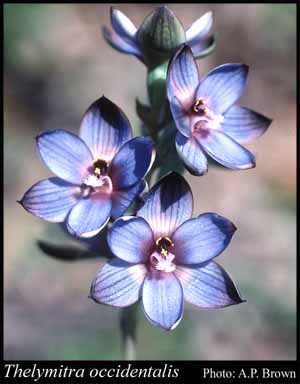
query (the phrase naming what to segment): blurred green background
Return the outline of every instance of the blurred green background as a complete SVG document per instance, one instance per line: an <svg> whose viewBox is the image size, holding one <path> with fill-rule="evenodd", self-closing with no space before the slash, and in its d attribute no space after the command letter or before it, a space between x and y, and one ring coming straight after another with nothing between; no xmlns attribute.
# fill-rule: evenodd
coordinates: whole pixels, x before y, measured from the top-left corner
<svg viewBox="0 0 300 384"><path fill-rule="evenodd" d="M104 93L126 112L137 134L140 123L135 113L135 96L146 100L146 68L134 57L120 54L109 47L101 36L100 26L109 24L109 4L28 4L20 5L6 4L4 9L5 35L5 97L4 101L5 121L4 127L5 171L5 245L4 262L5 274L4 323L5 359L122 359L118 328L119 310L96 304L87 298L91 281L104 259L97 259L71 263L57 261L46 256L36 247L36 240L41 238L63 243L63 235L55 224L49 224L25 212L16 202L33 183L50 175L38 157L34 137L44 130L62 128L78 133L81 115L92 102ZM271 360L296 358L296 218L295 205L296 175L296 5L238 4L170 4L171 8L187 29L194 20L210 9L214 12L218 42L215 54L197 62L202 75L215 66L228 62L246 62L250 67L249 83L240 103L275 119L268 132L248 146L257 156L257 168L248 171L234 172L212 168L202 179L185 174L193 189L195 200L195 214L211 211L224 215L235 223L238 229L231 244L218 260L233 277L247 303L221 310L202 310L187 304L182 322L175 330L169 333L150 325L139 309L137 359L196 359ZM118 8L127 14L138 26L155 4L118 4Z"/></svg>

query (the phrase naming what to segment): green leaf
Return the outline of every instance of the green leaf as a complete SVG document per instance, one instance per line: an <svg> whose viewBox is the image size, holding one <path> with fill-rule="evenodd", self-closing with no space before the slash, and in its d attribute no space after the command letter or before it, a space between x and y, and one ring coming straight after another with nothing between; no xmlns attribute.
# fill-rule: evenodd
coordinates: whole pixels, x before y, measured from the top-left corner
<svg viewBox="0 0 300 384"><path fill-rule="evenodd" d="M63 261L67 261L71 262L90 259L100 257L97 253L87 249L83 249L75 246L67 245L66 246L53 244L42 240L38 240L37 243L38 247L43 251L45 255L50 256L56 259Z"/></svg>

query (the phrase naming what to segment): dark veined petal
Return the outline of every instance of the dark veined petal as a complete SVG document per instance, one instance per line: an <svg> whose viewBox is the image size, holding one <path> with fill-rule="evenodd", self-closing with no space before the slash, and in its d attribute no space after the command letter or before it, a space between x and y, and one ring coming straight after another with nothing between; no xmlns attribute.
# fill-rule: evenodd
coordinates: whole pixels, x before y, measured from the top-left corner
<svg viewBox="0 0 300 384"><path fill-rule="evenodd" d="M197 65L192 53L191 49L188 45L184 45L174 56L171 62L168 70L167 83L167 94L170 104L175 95L179 101L186 109L189 108L194 99L196 89L199 83L199 77ZM172 104L171 107L172 110Z"/></svg>
<svg viewBox="0 0 300 384"><path fill-rule="evenodd" d="M114 48L120 52L127 54L130 54L136 56L140 61L144 62L144 58L143 60L142 54L136 43L132 41L126 40L117 34L114 30L110 30L110 29L104 26L102 29L102 33L104 38L110 46Z"/></svg>
<svg viewBox="0 0 300 384"><path fill-rule="evenodd" d="M182 224L174 233L172 239L175 245L176 262L179 264L199 264L208 261L217 256L226 249L231 240L236 228L229 220L215 213L206 213L189 220Z"/></svg>
<svg viewBox="0 0 300 384"><path fill-rule="evenodd" d="M136 32L137 32L137 29L130 19L123 13L119 10L112 7L110 8L111 14L111 22L114 29L116 33L117 33L122 37L129 40L130 41L134 41Z"/></svg>
<svg viewBox="0 0 300 384"><path fill-rule="evenodd" d="M191 135L191 120L189 115L185 109L176 96L174 96L170 102L170 108L172 113L173 119L175 122L177 128L181 133L183 135L186 137L190 137Z"/></svg>
<svg viewBox="0 0 300 384"><path fill-rule="evenodd" d="M101 158L110 161L124 143L131 139L132 135L132 132L130 124L126 116L118 106L105 97L103 96L91 105L85 113L82 120L80 130L80 136L86 143L92 152L94 159Z"/></svg>
<svg viewBox="0 0 300 384"><path fill-rule="evenodd" d="M245 88L249 69L247 65L239 64L225 64L212 69L201 82L196 92L198 98L202 97L203 98L209 100L212 111L216 114L222 114L240 98Z"/></svg>
<svg viewBox="0 0 300 384"><path fill-rule="evenodd" d="M176 135L176 139L175 141L178 154L184 163L186 168L194 175L200 176L207 172L208 168L207 163L207 158L196 139L192 136L188 139L179 132Z"/></svg>
<svg viewBox="0 0 300 384"><path fill-rule="evenodd" d="M135 303L139 299L141 286L146 275L147 271L143 264L139 264L133 265L119 259L113 259L104 265L98 272L91 286L90 293L90 298L97 302L118 307L125 307Z"/></svg>
<svg viewBox="0 0 300 384"><path fill-rule="evenodd" d="M155 156L155 150L153 141L148 137L136 137L124 144L113 159L109 172L115 190L116 189L122 189L133 185L145 176L152 166Z"/></svg>
<svg viewBox="0 0 300 384"><path fill-rule="evenodd" d="M193 198L191 190L188 184L183 177L176 173L173 172L162 178L145 196L143 206L138 210L137 215L144 218L148 222L156 237L163 236L171 236L176 228L185 221L191 218L193 209Z"/></svg>
<svg viewBox="0 0 300 384"><path fill-rule="evenodd" d="M111 196L107 194L102 194L98 193L88 198L84 198L79 201L74 207L71 211L68 217L67 222L67 228L71 234L80 237L90 237L94 236L106 225L110 218L111 214L111 209L112 205L111 200Z"/></svg>
<svg viewBox="0 0 300 384"><path fill-rule="evenodd" d="M198 42L207 36L211 29L213 24L213 15L211 11L210 11L208 12L207 12L199 18L192 24L190 28L187 29L185 33L186 35L186 43L190 45L190 46Z"/></svg>
<svg viewBox="0 0 300 384"><path fill-rule="evenodd" d="M51 171L64 180L76 184L81 184L88 174L88 168L93 160L91 152L84 142L77 136L69 132L62 130L55 130L40 134L36 139L39 152L42 159L46 165Z"/></svg>
<svg viewBox="0 0 300 384"><path fill-rule="evenodd" d="M51 222L63 222L70 210L77 202L80 197L80 187L66 182L58 178L54 177L39 182L32 186L24 195L20 203L26 210L34 215Z"/></svg>
<svg viewBox="0 0 300 384"><path fill-rule="evenodd" d="M245 169L254 168L256 164L254 155L244 147L239 144L226 134L219 130L214 129L210 129L204 136L199 133L194 133L194 135L206 153L212 157L216 161L226 167L234 169Z"/></svg>
<svg viewBox="0 0 300 384"><path fill-rule="evenodd" d="M184 299L193 304L203 308L219 308L241 303L246 300L241 299L240 295L231 278L225 270L221 266L214 262L210 262L200 267L195 267L191 268L180 266L177 267L175 273L183 287Z"/></svg>
<svg viewBox="0 0 300 384"><path fill-rule="evenodd" d="M156 272L150 274L145 278L142 289L142 296L143 308L146 316L154 325L159 326L167 330L173 330L179 323L182 317L183 311L183 293L181 284L173 273L164 273Z"/></svg>
<svg viewBox="0 0 300 384"><path fill-rule="evenodd" d="M256 112L244 107L237 106L233 106L224 114L224 121L222 124L222 128L226 134L227 134L233 139L238 142L241 143L247 142L259 137L266 131L270 124L271 124L272 120Z"/></svg>
<svg viewBox="0 0 300 384"><path fill-rule="evenodd" d="M115 256L130 263L145 263L150 256L154 244L153 233L148 223L143 219L139 217L127 216L123 216L114 222L108 233L108 243L111 250Z"/></svg>
<svg viewBox="0 0 300 384"><path fill-rule="evenodd" d="M128 208L134 201L144 190L147 184L143 179L132 186L125 189L117 190L113 191L112 196L112 211L111 215L114 220L119 217L123 215Z"/></svg>

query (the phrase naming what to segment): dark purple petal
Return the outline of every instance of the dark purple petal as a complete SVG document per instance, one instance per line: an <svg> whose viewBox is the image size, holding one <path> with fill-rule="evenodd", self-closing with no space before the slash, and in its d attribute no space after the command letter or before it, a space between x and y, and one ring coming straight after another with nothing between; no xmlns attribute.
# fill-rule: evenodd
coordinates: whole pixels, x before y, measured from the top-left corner
<svg viewBox="0 0 300 384"><path fill-rule="evenodd" d="M172 114L172 116L177 128L181 133L183 135L186 137L190 137L191 135L191 119L189 115L186 111L185 109L176 96L174 96L170 102L170 106Z"/></svg>
<svg viewBox="0 0 300 384"><path fill-rule="evenodd" d="M199 77L197 65L194 58L191 50L189 46L184 45L175 55L171 62L168 70L167 83L167 93L168 99L171 104L171 111L172 109L172 101L175 95L182 105L186 108L190 107L190 106L194 99L195 92L199 82Z"/></svg>
<svg viewBox="0 0 300 384"><path fill-rule="evenodd" d="M192 45L199 42L200 41L205 38L210 31L212 27L213 23L213 15L211 11L210 11L208 12L207 12L195 21L191 26L191 27L186 30L186 43L191 46Z"/></svg>
<svg viewBox="0 0 300 384"><path fill-rule="evenodd" d="M208 168L207 167L207 159L204 153L196 139L192 136L188 139L179 132L176 135L176 147L178 154L183 161L187 169L194 175L200 176L207 172Z"/></svg>
<svg viewBox="0 0 300 384"><path fill-rule="evenodd" d="M72 207L77 203L80 196L80 187L66 182L58 178L54 177L39 182L32 186L24 195L20 202L26 210L34 215L51 222L63 222Z"/></svg>
<svg viewBox="0 0 300 384"><path fill-rule="evenodd" d="M97 193L97 194L90 197L81 199L75 206L71 211L68 217L67 222L67 227L71 234L80 237L90 237L94 236L106 225L110 218L111 214L111 208L112 204L110 195Z"/></svg>
<svg viewBox="0 0 300 384"><path fill-rule="evenodd" d="M111 250L115 256L130 263L145 263L150 256L154 244L153 233L148 223L143 219L139 217L125 216L120 218L114 222L108 233L108 243Z"/></svg>
<svg viewBox="0 0 300 384"><path fill-rule="evenodd" d="M111 20L112 26L117 34L122 37L129 40L134 42L137 29L130 19L123 13L119 10L112 7L111 8Z"/></svg>
<svg viewBox="0 0 300 384"><path fill-rule="evenodd" d="M248 70L248 66L241 64L225 64L215 68L209 72L205 78L201 81L196 93L196 98L204 98L210 102L210 107L215 114L222 114L240 98L245 88L247 80Z"/></svg>
<svg viewBox="0 0 300 384"><path fill-rule="evenodd" d="M233 139L238 142L241 143L247 142L259 137L266 131L270 124L271 124L272 120L256 112L244 107L233 106L224 114L224 121L222 124L222 128L226 134L227 134Z"/></svg>
<svg viewBox="0 0 300 384"><path fill-rule="evenodd" d="M111 215L113 219L115 219L123 215L128 208L134 201L144 190L146 187L146 183L143 179L132 186L125 189L117 190L113 191L112 196L112 211Z"/></svg>
<svg viewBox="0 0 300 384"><path fill-rule="evenodd" d="M182 317L183 311L183 292L181 284L173 273L154 272L150 274L145 278L142 289L142 298L144 311L146 316L153 324L161 327L167 330L173 330L179 323Z"/></svg>
<svg viewBox="0 0 300 384"><path fill-rule="evenodd" d="M121 189L129 187L133 185L145 176L152 166L155 156L155 151L154 144L150 138L146 137L136 137L123 145L112 161L109 173L110 177L111 177L114 189Z"/></svg>
<svg viewBox="0 0 300 384"><path fill-rule="evenodd" d="M203 308L219 308L241 303L244 301L241 297L231 278L225 270L221 266L214 262L210 262L203 266L191 268L181 266L177 267L175 273L183 287L184 300Z"/></svg>
<svg viewBox="0 0 300 384"><path fill-rule="evenodd" d="M116 49L120 52L133 55L137 57L140 61L144 62L141 51L140 50L137 45L137 44L132 41L126 40L117 34L114 30L110 30L110 29L104 26L102 29L103 36L109 45Z"/></svg>
<svg viewBox="0 0 300 384"><path fill-rule="evenodd" d="M93 160L91 152L84 142L77 136L69 132L62 130L55 130L43 133L36 138L38 148L41 158L49 169L58 176L64 180L76 184L81 184L88 174L88 168Z"/></svg>
<svg viewBox="0 0 300 384"><path fill-rule="evenodd" d="M256 164L254 155L244 147L239 144L226 134L220 130L210 129L204 136L199 133L194 133L194 135L206 153L212 157L216 161L226 167L234 169L245 169L254 168Z"/></svg>
<svg viewBox="0 0 300 384"><path fill-rule="evenodd" d="M178 264L199 264L208 261L217 256L226 249L231 240L236 228L229 220L215 213L205 213L193 219L191 219L183 223L174 233L172 239L174 243L176 262Z"/></svg>
<svg viewBox="0 0 300 384"><path fill-rule="evenodd" d="M101 158L110 161L124 143L131 139L132 135L132 132L130 124L126 116L118 106L105 97L103 96L91 105L85 113L82 120L80 130L80 137L86 142L93 154L94 159Z"/></svg>
<svg viewBox="0 0 300 384"><path fill-rule="evenodd" d="M171 236L176 228L185 221L191 218L193 209L193 198L191 190L188 184L182 176L173 172L164 177L148 192L144 198L144 202L141 208L137 211L137 216L143 217L149 224L153 231L156 237L163 236Z"/></svg>
<svg viewBox="0 0 300 384"><path fill-rule="evenodd" d="M147 273L145 266L141 264L131 265L119 259L113 259L104 265L98 272L92 284L90 292L90 297L97 302L118 307L125 307L134 303L139 299L141 286Z"/></svg>

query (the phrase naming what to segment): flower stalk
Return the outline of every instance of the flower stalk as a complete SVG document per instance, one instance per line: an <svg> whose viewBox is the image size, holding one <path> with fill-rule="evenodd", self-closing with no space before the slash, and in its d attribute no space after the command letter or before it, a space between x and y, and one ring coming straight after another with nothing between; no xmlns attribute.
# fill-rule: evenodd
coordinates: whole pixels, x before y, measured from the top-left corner
<svg viewBox="0 0 300 384"><path fill-rule="evenodd" d="M120 329L121 333L122 343L123 358L128 361L136 359L136 342L137 320L137 304L127 307L121 309L120 318Z"/></svg>

